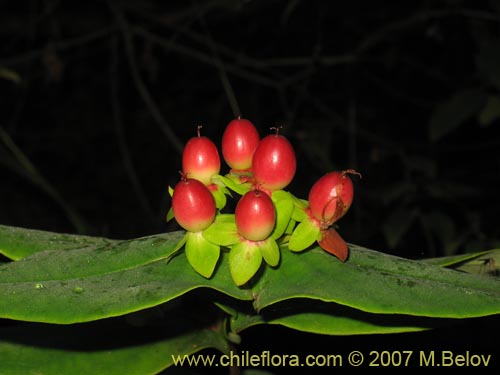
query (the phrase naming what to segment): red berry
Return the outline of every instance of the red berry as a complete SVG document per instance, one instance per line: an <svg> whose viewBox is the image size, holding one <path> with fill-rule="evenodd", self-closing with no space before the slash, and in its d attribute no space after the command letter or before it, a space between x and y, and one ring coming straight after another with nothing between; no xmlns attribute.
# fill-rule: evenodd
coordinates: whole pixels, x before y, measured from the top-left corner
<svg viewBox="0 0 500 375"><path fill-rule="evenodd" d="M296 171L296 159L294 150L291 144L286 137L278 134L272 134L263 138L259 143L254 153L252 161L252 169L254 176L256 185L260 188L267 190L273 191L282 189L288 185L292 180Z"/></svg>
<svg viewBox="0 0 500 375"><path fill-rule="evenodd" d="M216 211L215 201L213 196L208 187L198 180L184 177L175 185L172 197L172 209L176 220L181 227L188 231L195 232L201 231L208 227L215 219Z"/></svg>
<svg viewBox="0 0 500 375"><path fill-rule="evenodd" d="M353 199L353 185L348 173L357 173L349 170L350 171L334 171L326 174L316 181L310 190L308 198L311 214L325 226L330 225L345 215L352 203Z"/></svg>
<svg viewBox="0 0 500 375"><path fill-rule="evenodd" d="M270 197L264 192L257 190L252 190L243 195L238 202L235 211L235 219L239 234L247 240L256 241L265 240L272 232L275 226L276 214L274 205Z"/></svg>
<svg viewBox="0 0 500 375"><path fill-rule="evenodd" d="M231 121L227 126L222 137L222 152L224 159L229 166L231 168L235 170L245 170L250 168L252 164L252 157L260 139L258 132L253 123L246 119L237 118Z"/></svg>
<svg viewBox="0 0 500 375"><path fill-rule="evenodd" d="M192 138L187 142L183 151L182 162L183 173L190 178L196 179L207 185L211 184L211 179L213 175L219 174L221 166L219 153L216 144L207 137L200 135L201 125L198 128L198 136Z"/></svg>

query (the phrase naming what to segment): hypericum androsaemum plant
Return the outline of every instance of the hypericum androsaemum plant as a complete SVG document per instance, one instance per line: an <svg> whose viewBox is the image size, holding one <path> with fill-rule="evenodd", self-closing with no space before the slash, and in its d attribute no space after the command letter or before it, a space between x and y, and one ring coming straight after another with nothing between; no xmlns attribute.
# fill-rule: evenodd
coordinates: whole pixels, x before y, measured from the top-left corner
<svg viewBox="0 0 500 375"><path fill-rule="evenodd" d="M8 324L0 327L0 374L38 373L63 375L96 371L108 374L158 374L181 358L207 348L214 348L226 354L239 343L245 330L258 325L278 325L309 333L327 335L353 335L410 332L426 330L466 319L500 314L500 282L497 277L472 275L467 272L497 275L500 250L490 250L450 257L417 261L393 256L348 243L339 235L338 222L348 213L354 198L354 179L361 176L352 170L326 172L311 188L307 199L298 198L286 190L295 175L296 161L292 144L276 129L261 139L250 121L239 118L230 123L222 141L228 172L222 176L218 151L211 140L202 137L200 126L195 137L186 143L200 147L186 146L180 179L169 191L172 198L167 220L176 219L182 230L125 240L63 234L0 225L0 253L11 261L0 264L0 318L8 319ZM232 213L226 199L233 199L236 207ZM186 301L197 300L196 307Z"/></svg>

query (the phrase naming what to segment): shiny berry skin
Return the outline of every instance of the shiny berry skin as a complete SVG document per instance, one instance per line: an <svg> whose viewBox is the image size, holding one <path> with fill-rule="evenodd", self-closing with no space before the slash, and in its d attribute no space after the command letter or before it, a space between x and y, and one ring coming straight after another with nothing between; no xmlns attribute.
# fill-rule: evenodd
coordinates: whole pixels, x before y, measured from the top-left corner
<svg viewBox="0 0 500 375"><path fill-rule="evenodd" d="M256 186L265 190L273 191L283 189L292 181L296 171L296 157L293 147L286 137L278 134L270 134L261 140L254 153L252 161L252 169Z"/></svg>
<svg viewBox="0 0 500 375"><path fill-rule="evenodd" d="M183 173L189 178L197 179L206 185L211 184L211 179L213 175L219 174L221 166L220 156L217 147L214 142L207 137L199 135L201 127L198 127L198 136L191 138L186 144L183 151L182 160L182 165Z"/></svg>
<svg viewBox="0 0 500 375"><path fill-rule="evenodd" d="M326 174L316 181L310 190L308 198L310 211L312 215L324 225L330 225L344 216L351 206L353 199L353 185L348 173L356 173L352 171L334 171Z"/></svg>
<svg viewBox="0 0 500 375"><path fill-rule="evenodd" d="M257 190L252 190L243 195L238 202L235 211L235 219L239 234L244 238L251 241L262 241L269 237L275 227L276 214L274 205L270 197L264 192Z"/></svg>
<svg viewBox="0 0 500 375"><path fill-rule="evenodd" d="M181 227L190 232L198 232L204 230L214 221L216 214L216 207L214 198L208 187L198 180L184 177L175 185L172 197L172 209L176 220Z"/></svg>
<svg viewBox="0 0 500 375"><path fill-rule="evenodd" d="M222 138L222 154L224 159L230 168L234 170L246 170L250 168L252 164L252 157L260 139L259 133L253 123L246 119L236 118L229 123L224 131Z"/></svg>

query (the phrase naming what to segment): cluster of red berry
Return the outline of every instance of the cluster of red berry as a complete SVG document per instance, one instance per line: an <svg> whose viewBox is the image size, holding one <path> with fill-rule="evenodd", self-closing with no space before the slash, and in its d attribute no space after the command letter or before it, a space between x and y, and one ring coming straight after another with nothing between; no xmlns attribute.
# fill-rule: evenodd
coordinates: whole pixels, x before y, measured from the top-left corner
<svg viewBox="0 0 500 375"><path fill-rule="evenodd" d="M290 251L302 251L317 242L319 246L344 262L348 256L348 246L335 229L333 224L346 214L353 201L353 185L349 175L358 173L353 170L328 172L312 186L307 200L297 198L290 192L283 190L294 178L297 163L294 148L286 137L278 133L280 128L270 128L274 132L261 139L255 125L247 119L236 118L228 124L222 136L222 155L230 170L226 175L220 175L221 161L218 149L214 142L199 133L202 127L198 127L198 134L187 142L183 151L181 179L170 192L173 201L166 220L175 218L178 224L187 231L178 248L184 247L188 261L197 272L208 278L212 276L220 257L221 248L229 249L229 266L232 278L238 286L245 284L258 272L263 260L271 267L279 266L280 258L280 245L286 245ZM224 212L228 198L235 193L240 196L233 214Z"/></svg>

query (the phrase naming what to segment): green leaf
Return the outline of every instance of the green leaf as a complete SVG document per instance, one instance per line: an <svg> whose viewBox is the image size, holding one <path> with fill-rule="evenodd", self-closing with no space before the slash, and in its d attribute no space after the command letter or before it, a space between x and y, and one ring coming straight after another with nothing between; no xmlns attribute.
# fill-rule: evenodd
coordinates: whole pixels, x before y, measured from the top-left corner
<svg viewBox="0 0 500 375"><path fill-rule="evenodd" d="M307 299L298 298L276 304L272 309L263 309L260 314L252 314L247 311L233 311L229 320L229 329L236 334L256 325L268 324L281 325L292 329L311 333L333 335L356 335L413 332L424 330L448 324L449 320L445 319L425 318L406 315L398 315L372 314L333 303L329 303Z"/></svg>
<svg viewBox="0 0 500 375"><path fill-rule="evenodd" d="M15 260L19 260L32 254L46 250L67 250L88 248L88 249L104 247L113 245L124 241L118 241L105 238L78 235L57 233L45 231L15 227L0 225L0 253L9 258Z"/></svg>
<svg viewBox="0 0 500 375"><path fill-rule="evenodd" d="M239 315L233 322L233 328L241 330L259 324L268 324L279 325L296 330L310 333L332 335L358 335L415 332L429 329L438 324L429 319L428 326L418 324L426 323L416 319L412 319L407 317L393 316L389 319L386 317L376 314L359 313L359 311L352 310L349 314L344 314L337 304L330 304L328 311L321 311L295 312L276 317L268 317L259 315L255 316L246 316L246 320L241 322L245 317ZM312 303L309 301L302 301L302 303ZM341 313L339 316L339 309Z"/></svg>
<svg viewBox="0 0 500 375"><path fill-rule="evenodd" d="M103 275L123 271L170 257L178 251L180 245L185 238L185 232L179 231L158 235L153 235L132 240L116 241L99 246L92 246L69 248L65 248L66 242L62 241L52 245L54 250L49 250L38 252L20 261L0 265L0 283L25 282L33 281L38 282L54 280L63 280ZM64 251L56 250L59 244ZM20 241L25 237L21 236Z"/></svg>
<svg viewBox="0 0 500 375"><path fill-rule="evenodd" d="M455 269L461 271L477 275L494 276L500 276L500 249L491 249L493 250L447 256L436 258L423 259L421 261L427 264L432 264Z"/></svg>
<svg viewBox="0 0 500 375"><path fill-rule="evenodd" d="M262 254L258 246L252 243L246 242L242 242L233 245L229 253L229 266L232 278L236 285L241 286L248 282L258 271L262 262Z"/></svg>
<svg viewBox="0 0 500 375"><path fill-rule="evenodd" d="M222 335L212 330L204 329L180 332L176 328L168 330L155 327L141 327L137 328L121 323L98 322L68 326L40 324L0 327L0 373L4 375L37 374L51 375L72 374L104 374L108 375L139 374L143 375L156 374L173 365L175 360L207 348L215 348L223 352L229 352L227 342Z"/></svg>
<svg viewBox="0 0 500 375"><path fill-rule="evenodd" d="M382 253L350 244L350 256L348 262L342 263L319 248L315 248L303 253L283 252L279 271L270 272L267 267L253 288L255 299L255 308L259 311L271 305L293 298L307 298L329 302L334 302L370 313L393 314L402 314L433 317L460 318L491 315L500 313L500 280L493 278L484 278Z"/></svg>
<svg viewBox="0 0 500 375"><path fill-rule="evenodd" d="M467 89L456 93L442 104L437 106L430 120L429 127L429 133L431 141L437 141L457 128L480 111L486 100L486 95L482 89Z"/></svg>
<svg viewBox="0 0 500 375"><path fill-rule="evenodd" d="M308 312L292 314L277 318L268 322L270 324L278 324L293 329L312 333L332 335L346 335L379 334L413 332L429 329L428 327L412 326L410 321L406 323L394 319L391 323L384 325L384 319L379 315L374 316L374 321L357 319L355 318L356 314L349 316L339 316L334 313L332 313L335 307L331 307L332 312Z"/></svg>
<svg viewBox="0 0 500 375"><path fill-rule="evenodd" d="M91 249L87 248L61 251L47 251L35 254L21 261L0 265L0 318L63 324L89 321L122 315L164 303L198 288L208 288L217 290L237 299L251 300L251 292L236 287L232 281L226 261L222 261L211 279L207 279L192 270L183 251L173 258L165 259L166 255L175 253L179 243L184 238L185 232L174 232L133 240L120 242L100 248Z"/></svg>
<svg viewBox="0 0 500 375"><path fill-rule="evenodd" d="M457 266L455 269L472 274L478 275L493 276L500 276L500 250L495 250L474 259L465 262Z"/></svg>
<svg viewBox="0 0 500 375"><path fill-rule="evenodd" d="M272 199L274 203L276 212L276 222L275 227L271 235L272 238L277 239L281 237L285 232L289 225L294 207L293 201L289 193L279 190L272 193Z"/></svg>
<svg viewBox="0 0 500 375"><path fill-rule="evenodd" d="M421 262L440 266L445 267L452 267L454 268L459 266L462 264L475 260L480 257L486 259L492 258L494 259L498 259L500 264L500 249L492 249L494 250L489 250L477 252L447 256L434 258L422 259Z"/></svg>
<svg viewBox="0 0 500 375"><path fill-rule="evenodd" d="M273 238L269 238L266 240L260 242L259 246L263 257L266 263L271 266L275 267L279 264L280 256L280 250L276 242Z"/></svg>
<svg viewBox="0 0 500 375"><path fill-rule="evenodd" d="M311 246L314 242L318 240L320 235L320 229L316 223L309 219L306 219L297 225L290 237L288 246L289 250L294 251L301 251Z"/></svg>
<svg viewBox="0 0 500 375"><path fill-rule="evenodd" d="M195 233L189 233L186 241L185 248L186 256L189 263L196 272L207 278L211 277L214 271L220 256L220 246L212 243L203 237L202 232L197 232Z"/></svg>
<svg viewBox="0 0 500 375"><path fill-rule="evenodd" d="M367 313L443 318L465 318L500 314L500 281L494 277L482 277L437 266L420 261L414 261L351 245L349 258L344 264L317 247L301 253L281 250L279 269L264 267L258 273L262 260L262 251L253 244L235 244L228 254L222 251L220 263L209 280L195 272L188 263L185 252L177 252L187 232L173 232L125 241L112 241L104 246L41 251L19 261L0 264L0 318L63 324L91 321L125 314L165 303L196 289L207 288L225 294L226 304L252 302L257 312L268 320L270 313L283 303L289 304L298 299L331 303L332 309L318 309L308 302L303 310L291 310L273 318L291 319L294 314L335 314L336 309L344 306ZM493 253L483 255L476 264L487 266L486 261L497 256ZM24 249L23 239L31 243L27 230L15 243ZM239 288L233 280L233 275L241 286L255 276L248 288ZM365 316L358 318L349 312L348 318L364 320ZM325 332L332 332L337 328L325 326ZM402 327L412 327L411 322L402 322Z"/></svg>
<svg viewBox="0 0 500 375"><path fill-rule="evenodd" d="M234 214L219 214L211 225L203 231L203 236L209 241L215 244L228 247L236 243L240 240L235 221Z"/></svg>

